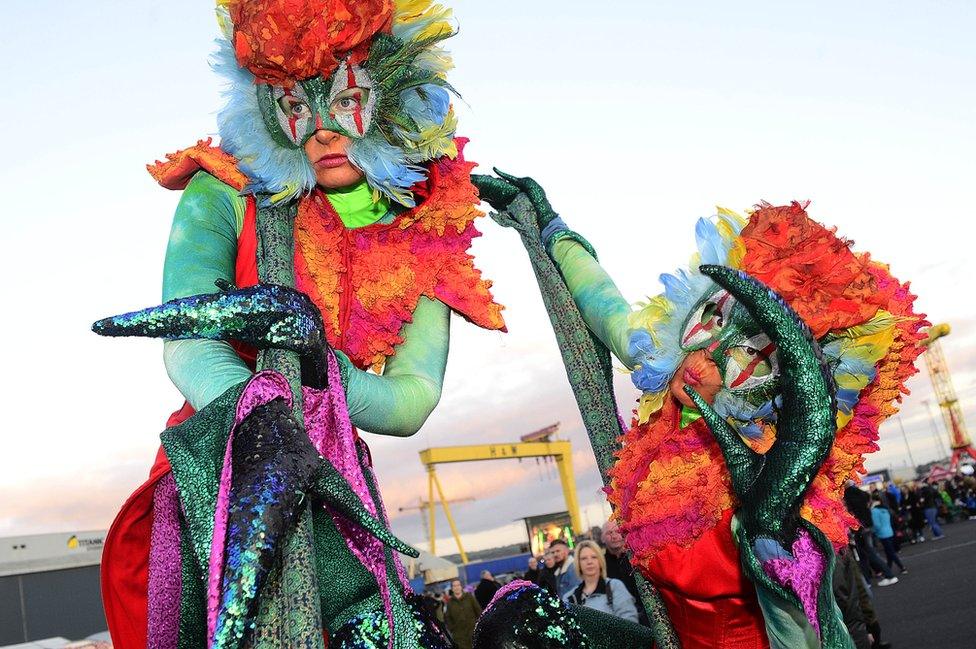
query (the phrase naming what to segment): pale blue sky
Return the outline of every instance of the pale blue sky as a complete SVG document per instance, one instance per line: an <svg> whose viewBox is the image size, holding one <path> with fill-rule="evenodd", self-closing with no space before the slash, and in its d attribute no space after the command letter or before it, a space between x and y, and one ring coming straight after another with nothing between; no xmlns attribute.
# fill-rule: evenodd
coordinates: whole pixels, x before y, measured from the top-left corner
<svg viewBox="0 0 976 649"><path fill-rule="evenodd" d="M472 139L468 158L540 180L565 220L592 240L624 294L633 301L659 292L656 275L686 263L693 246L693 221L720 204L741 211L760 200L812 199L810 213L892 266L895 276L913 281L921 310L956 327L944 344L968 418L976 427L976 313L970 295L976 92L976 11L972 2L784 2L612 3L465 0L454 4L461 31L449 44L458 67L451 79L463 95L460 132ZM206 64L217 30L209 1L21 2L4 8L5 36L0 46L6 90L0 94L0 122L8 155L0 159L5 253L0 263L5 283L4 451L0 458L0 534L107 526L117 506L146 473L165 414L180 401L166 379L157 342L99 340L86 329L97 317L158 302L162 254L177 194L155 187L142 165L214 132L219 83ZM508 440L557 420L577 448L577 482L592 523L598 522L597 478L550 332L517 238L485 219L475 253L506 310L511 334L487 333L456 320L444 399L421 433L409 440L371 440L382 485L392 510L421 496L424 475L416 453L425 446ZM448 494L480 498L457 508L458 524L476 546L517 537L512 519L562 508L558 480L528 463L445 468L442 479ZM925 375L914 378L903 416L916 461L932 459L936 454L922 400L932 395ZM897 425L888 424L870 467L904 464L906 452ZM397 518L394 528L410 542L422 540L416 515ZM618 397L627 410L635 395L622 375Z"/></svg>

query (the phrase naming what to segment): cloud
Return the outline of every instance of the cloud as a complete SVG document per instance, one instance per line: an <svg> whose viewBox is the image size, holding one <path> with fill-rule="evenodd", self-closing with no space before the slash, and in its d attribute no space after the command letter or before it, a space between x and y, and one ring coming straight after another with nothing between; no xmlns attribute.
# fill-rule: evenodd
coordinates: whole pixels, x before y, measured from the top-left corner
<svg viewBox="0 0 976 649"><path fill-rule="evenodd" d="M145 465L136 463L129 465L104 466L71 474L49 477L41 484L24 484L3 488L0 492L0 501L4 504L0 519L0 535L16 535L74 531L81 529L107 529L129 494L148 477Z"/></svg>

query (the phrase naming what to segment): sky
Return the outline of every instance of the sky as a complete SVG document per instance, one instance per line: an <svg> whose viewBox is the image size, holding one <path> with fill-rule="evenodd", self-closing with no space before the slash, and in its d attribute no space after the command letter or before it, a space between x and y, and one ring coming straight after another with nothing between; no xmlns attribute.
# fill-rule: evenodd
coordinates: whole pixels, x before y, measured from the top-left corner
<svg viewBox="0 0 976 649"><path fill-rule="evenodd" d="M606 268L629 301L660 293L658 275L686 264L694 248L693 223L719 205L742 211L761 201L812 200L809 213L887 264L897 278L911 281L919 310L954 329L943 345L966 417L976 427L976 311L970 298L976 93L976 6L969 2L671 3L622 0L603 6L568 0L454 2L459 32L448 44L457 67L450 79L463 96L456 103L469 160L538 179L564 220L594 243ZM66 3L41 0L7 7L0 51L7 91L0 93L0 129L8 155L0 157L3 298L3 451L0 455L0 536L107 527L124 499L147 475L166 416L182 402L164 373L159 341L98 339L88 329L97 318L158 303L165 242L178 194L155 186L143 165L215 134L220 82L206 64L217 34L211 3L185 0ZM421 431L407 440L367 436L396 534L426 548L420 516L411 508L427 491L418 451L431 446L515 441L523 434L559 421L563 438L573 441L575 475L585 523L598 525L607 512L593 460L524 251L514 233L482 218L474 253L505 312L510 333L485 332L455 317L443 400ZM554 467L531 460L445 466L438 471L448 498L472 498L452 510L469 550L525 540L519 518L565 509ZM941 455L933 430L933 391L922 366L899 416L881 427L881 451L867 461L872 470L930 461ZM622 412L631 410L637 394L622 372L615 387ZM442 515L438 522L439 552L455 550Z"/></svg>

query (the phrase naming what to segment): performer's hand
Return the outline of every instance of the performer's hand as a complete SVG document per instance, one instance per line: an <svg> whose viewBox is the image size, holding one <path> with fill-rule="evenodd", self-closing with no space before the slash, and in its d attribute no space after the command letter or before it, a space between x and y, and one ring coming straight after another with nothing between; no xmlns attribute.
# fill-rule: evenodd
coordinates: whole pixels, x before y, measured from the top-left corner
<svg viewBox="0 0 976 649"><path fill-rule="evenodd" d="M518 188L504 180L493 176L478 174L471 174L471 180L477 189L481 200L488 203L493 209L500 212L506 210L511 202L515 199L519 192Z"/></svg>
<svg viewBox="0 0 976 649"><path fill-rule="evenodd" d="M105 336L135 336L171 339L203 339L239 341L261 349L277 348L293 351L313 363L323 376L328 345L320 311L307 295L289 287L264 283L239 290L221 279L216 284L222 292L175 299L158 306L107 318L93 324L93 332Z"/></svg>
<svg viewBox="0 0 976 649"><path fill-rule="evenodd" d="M478 189L482 199L489 203L496 211L506 211L519 194L525 195L534 211L540 231L544 229L559 216L551 206L543 188L534 180L528 177L520 178L511 175L494 168L495 172L500 178L480 175L472 175L472 181Z"/></svg>

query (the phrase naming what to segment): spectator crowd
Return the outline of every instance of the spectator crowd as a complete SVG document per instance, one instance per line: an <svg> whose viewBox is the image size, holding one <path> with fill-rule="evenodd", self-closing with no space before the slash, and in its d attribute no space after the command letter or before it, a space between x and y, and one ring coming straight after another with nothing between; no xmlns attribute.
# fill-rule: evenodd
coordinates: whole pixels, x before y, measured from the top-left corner
<svg viewBox="0 0 976 649"><path fill-rule="evenodd" d="M903 484L872 485L865 490L849 481L843 498L849 511L857 520L858 528L850 532L848 546L838 552L833 581L834 595L857 649L884 649L892 645L882 640L881 625L873 604L872 586L887 587L899 583L899 576L909 572L898 554L905 545L941 540L947 537L943 526L956 521L976 518L976 478L957 476L951 479L931 484L924 482L911 482Z"/></svg>
<svg viewBox="0 0 976 649"><path fill-rule="evenodd" d="M845 505L858 522L858 528L850 533L848 546L838 553L833 582L834 595L857 649L885 649L892 646L882 640L881 625L873 605L872 587L894 586L908 571L899 554L904 545L940 540L947 536L942 526L958 520L976 519L976 477L958 477L932 484L917 482L860 487L850 482L845 491ZM626 553L624 539L614 521L608 521L602 528L598 527L576 538L574 548L563 538L552 539L541 556L530 556L523 577L568 603L590 607L647 626L649 622L641 605L634 573ZM474 627L481 612L487 606L501 585L489 571L484 570L478 583L467 591L459 579L454 580L447 591L425 593L426 602L451 635L459 649L470 649Z"/></svg>
<svg viewBox="0 0 976 649"><path fill-rule="evenodd" d="M522 579L535 583L555 596L567 602L596 609L638 623L649 625L642 606L638 605L638 593L632 567L624 550L624 539L615 522L609 521L602 529L598 527L576 538L575 547L571 549L568 541L561 538L551 540L541 557L531 556ZM442 622L459 649L470 649L474 627L481 612L489 603L501 585L489 571L483 570L478 584L466 591L460 579L453 580L448 591L425 592L425 602L438 620Z"/></svg>

